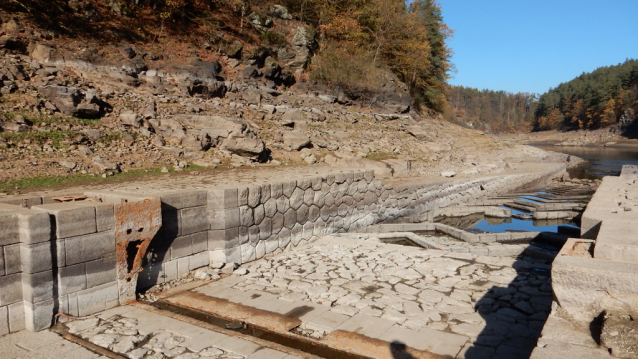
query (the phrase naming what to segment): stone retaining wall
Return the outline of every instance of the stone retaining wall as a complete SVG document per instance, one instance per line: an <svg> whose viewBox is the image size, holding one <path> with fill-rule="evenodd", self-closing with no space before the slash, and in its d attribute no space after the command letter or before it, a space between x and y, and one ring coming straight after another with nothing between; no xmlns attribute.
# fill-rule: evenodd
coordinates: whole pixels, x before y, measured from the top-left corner
<svg viewBox="0 0 638 359"><path fill-rule="evenodd" d="M308 176L243 186L215 187L159 193L151 196L107 191L64 193L87 196L83 201L55 203L55 194L25 196L3 199L0 204L0 335L24 329L37 330L49 327L58 313L80 316L98 312L130 300L126 293L127 281L136 280L139 289L181 277L200 267L230 262L247 263L272 252L286 249L319 235L353 231L376 223L404 218L414 222L422 220L424 213L448 206L465 203L498 193L545 181L563 170L560 165L552 165L543 173L509 175L471 180L393 187L375 179L373 171L349 171L323 175ZM141 247L131 247L122 252L116 248L122 237L148 231L144 212L134 214L141 217L139 223L118 219L117 213L122 204L153 200L161 200L161 226L154 236L146 253L143 269L136 278L134 256Z"/></svg>

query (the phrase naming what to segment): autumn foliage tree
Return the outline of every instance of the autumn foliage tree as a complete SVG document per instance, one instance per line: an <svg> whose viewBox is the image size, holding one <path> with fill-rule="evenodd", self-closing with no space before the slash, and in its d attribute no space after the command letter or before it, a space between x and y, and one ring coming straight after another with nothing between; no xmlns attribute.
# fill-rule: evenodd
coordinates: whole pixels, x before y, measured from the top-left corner
<svg viewBox="0 0 638 359"><path fill-rule="evenodd" d="M570 81L562 84L544 94L540 97L533 126L536 130L557 129L594 129L618 124L620 120L633 121L638 110L638 60L628 60L624 63L616 66L602 67L590 73L585 73Z"/></svg>
<svg viewBox="0 0 638 359"><path fill-rule="evenodd" d="M355 63L361 63L370 70L377 69L389 69L408 85L417 104L441 112L446 105L445 89L451 51L445 46L445 41L452 33L443 22L439 5L433 0L417 0L408 5L403 0L362 0L346 1L307 0L300 3L291 1L289 5L318 29L321 51L317 57L315 70L321 72L320 65L329 63L328 58L333 57L333 52L346 50L351 55L343 59Z"/></svg>

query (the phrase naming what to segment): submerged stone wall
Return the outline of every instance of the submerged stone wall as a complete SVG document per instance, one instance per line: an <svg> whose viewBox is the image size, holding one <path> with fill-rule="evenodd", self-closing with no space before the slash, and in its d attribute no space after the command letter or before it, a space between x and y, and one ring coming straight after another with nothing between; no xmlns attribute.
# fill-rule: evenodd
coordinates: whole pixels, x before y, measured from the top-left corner
<svg viewBox="0 0 638 359"><path fill-rule="evenodd" d="M375 178L373 171L349 171L244 185L173 191L149 191L145 194L107 191L83 191L58 195L54 194L25 196L3 199L0 205L0 335L24 329L39 330L49 327L58 313L80 316L95 313L131 300L131 286L141 289L187 275L190 271L204 266L231 262L244 263L258 259L269 253L286 249L325 234L353 231L373 224L402 218L413 222L420 221L426 212L453 205L465 203L550 179L564 169L559 165L550 165L545 172L392 187ZM142 202L150 206L157 202L157 207L130 213ZM150 243L147 251L143 240L145 233ZM162 215L153 218L154 210Z"/></svg>

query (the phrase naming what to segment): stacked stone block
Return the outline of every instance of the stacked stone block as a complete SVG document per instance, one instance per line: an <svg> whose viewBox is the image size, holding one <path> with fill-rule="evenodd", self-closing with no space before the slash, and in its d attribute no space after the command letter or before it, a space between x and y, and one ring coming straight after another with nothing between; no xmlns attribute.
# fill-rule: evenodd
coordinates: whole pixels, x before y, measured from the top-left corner
<svg viewBox="0 0 638 359"><path fill-rule="evenodd" d="M194 269L205 266L210 263L208 251L208 234L209 224L207 207L208 203L208 195L206 191L196 190L184 190L158 195L161 201L162 211L162 226L151 243L147 255L147 263L145 268L138 278L138 288L144 288L184 276Z"/></svg>
<svg viewBox="0 0 638 359"><path fill-rule="evenodd" d="M46 204L33 206L32 210L47 214L51 227L51 234L48 241L43 243L40 252L23 255L24 260L47 257L47 265L41 268L46 270L46 276L50 281L41 283L47 287L49 296L40 299L51 301L42 304L49 304L51 312L49 316L35 315L34 330L49 327L52 316L60 312L76 316L92 314L118 305L118 297L115 246L115 223L113 209L113 204L87 201L79 202ZM25 285L25 302L28 314L28 299L26 295L29 285Z"/></svg>

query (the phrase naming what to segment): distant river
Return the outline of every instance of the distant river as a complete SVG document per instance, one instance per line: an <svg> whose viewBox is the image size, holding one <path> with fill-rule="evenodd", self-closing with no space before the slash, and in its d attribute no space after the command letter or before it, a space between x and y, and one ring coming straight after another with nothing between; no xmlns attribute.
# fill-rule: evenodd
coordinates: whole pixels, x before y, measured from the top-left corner
<svg viewBox="0 0 638 359"><path fill-rule="evenodd" d="M556 146L549 144L529 144L545 150L564 153L582 158L590 162L585 166L568 171L572 178L591 179L596 179L605 176L618 175L623 165L627 164L638 165L638 147L634 144L624 146L620 144L608 147L594 146Z"/></svg>

